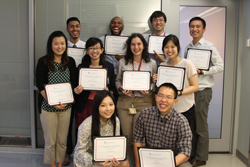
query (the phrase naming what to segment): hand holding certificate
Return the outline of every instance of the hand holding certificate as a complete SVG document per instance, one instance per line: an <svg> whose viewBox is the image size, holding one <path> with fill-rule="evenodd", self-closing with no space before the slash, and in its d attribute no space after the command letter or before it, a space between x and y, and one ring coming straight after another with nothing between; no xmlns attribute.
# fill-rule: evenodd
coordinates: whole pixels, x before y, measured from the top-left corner
<svg viewBox="0 0 250 167"><path fill-rule="evenodd" d="M115 137L96 137L94 140L94 149L93 160L99 162L105 161L108 159L116 158L117 160L122 161L126 159L126 145L127 141L125 136L117 136Z"/></svg>
<svg viewBox="0 0 250 167"><path fill-rule="evenodd" d="M118 54L121 55L125 55L126 48L124 48L125 43L128 38L127 36L118 36L106 35L105 40L105 50L106 54L114 55Z"/></svg>
<svg viewBox="0 0 250 167"><path fill-rule="evenodd" d="M77 66L81 63L82 59L85 54L85 49L83 48L71 48L69 46L67 51L69 56L72 56L70 57L74 58L75 62L76 62L76 66Z"/></svg>
<svg viewBox="0 0 250 167"><path fill-rule="evenodd" d="M152 54L154 54L154 50L159 54L163 54L162 49L162 43L165 37L166 36L162 37L164 36L149 36L149 41L148 52Z"/></svg>
<svg viewBox="0 0 250 167"><path fill-rule="evenodd" d="M189 48L187 52L187 59L191 60L194 65L197 69L204 70L209 70L211 58L212 51L211 50L207 50L197 49Z"/></svg>
<svg viewBox="0 0 250 167"><path fill-rule="evenodd" d="M175 159L173 151L169 149L160 149L142 148L138 148L138 152L140 161L140 166L143 167L175 167Z"/></svg>
<svg viewBox="0 0 250 167"><path fill-rule="evenodd" d="M159 66L158 71L157 81L156 86L159 87L162 83L169 82L175 85L178 91L179 90L183 90L184 81L185 73L185 68L174 67L164 66Z"/></svg>
<svg viewBox="0 0 250 167"><path fill-rule="evenodd" d="M45 90L48 102L48 104L52 106L61 104L65 104L74 102L74 100L71 85L70 83L61 83L59 84L51 84L45 85Z"/></svg>

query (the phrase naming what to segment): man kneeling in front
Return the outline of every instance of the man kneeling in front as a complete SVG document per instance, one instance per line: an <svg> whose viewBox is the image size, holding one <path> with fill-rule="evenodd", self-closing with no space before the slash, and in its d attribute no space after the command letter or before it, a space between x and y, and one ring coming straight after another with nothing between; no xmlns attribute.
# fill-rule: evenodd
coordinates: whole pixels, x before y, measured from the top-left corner
<svg viewBox="0 0 250 167"><path fill-rule="evenodd" d="M176 88L173 84L169 83L163 83L157 90L155 97L156 101L156 106L151 107L143 109L137 119L133 135L134 139L134 148L136 163L136 167L140 167L138 152L136 147L143 147L143 140L145 137L145 147L150 148L163 148L170 149L174 152L175 156L176 166L183 167L192 167L188 160L191 153L191 147L192 133L188 122L186 118L181 114L177 113L173 107L178 101L177 98L178 93Z"/></svg>

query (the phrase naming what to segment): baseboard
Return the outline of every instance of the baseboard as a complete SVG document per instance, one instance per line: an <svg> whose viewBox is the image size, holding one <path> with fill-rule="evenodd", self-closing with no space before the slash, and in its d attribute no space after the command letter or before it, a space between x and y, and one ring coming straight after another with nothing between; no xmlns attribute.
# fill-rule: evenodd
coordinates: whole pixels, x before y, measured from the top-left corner
<svg viewBox="0 0 250 167"><path fill-rule="evenodd" d="M236 151L236 155L247 167L248 165L248 157L245 157L240 151L239 152L237 148Z"/></svg>

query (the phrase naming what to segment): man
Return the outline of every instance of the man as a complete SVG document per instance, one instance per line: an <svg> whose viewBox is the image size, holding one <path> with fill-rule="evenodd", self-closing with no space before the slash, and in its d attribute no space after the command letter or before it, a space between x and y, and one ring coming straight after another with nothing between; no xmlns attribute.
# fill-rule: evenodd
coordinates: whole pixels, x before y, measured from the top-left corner
<svg viewBox="0 0 250 167"><path fill-rule="evenodd" d="M109 25L110 31L110 35L123 36L125 36L122 32L124 28L124 23L122 19L120 17L116 16L117 17L112 18ZM114 68L114 74L117 75L117 73L118 63L121 58L122 58L124 57L118 54L114 55L105 55L105 60L113 64ZM103 36L99 38L101 39L103 44L104 44L105 38L105 36Z"/></svg>
<svg viewBox="0 0 250 167"><path fill-rule="evenodd" d="M173 107L178 101L177 98L178 92L176 88L173 84L169 83L163 83L158 89L155 96L156 100L156 106L152 107L146 108L142 110L137 120L135 128L133 135L134 139L134 149L136 162L136 166L139 167L139 160L137 147L143 147L143 140L145 136L145 146L151 148L163 148L172 149L175 155L176 166L183 167L192 167L188 160L191 153L191 147L192 133L188 122L186 118L181 114L177 113Z"/></svg>
<svg viewBox="0 0 250 167"><path fill-rule="evenodd" d="M80 40L79 38L81 30L80 22L78 18L76 17L72 17L68 19L66 23L67 23L67 27L66 29L69 34L70 38L68 41L68 46L71 47L76 47L85 48L85 42Z"/></svg>
<svg viewBox="0 0 250 167"><path fill-rule="evenodd" d="M165 36L169 35L168 33L164 32L164 28L166 24L167 20L167 18L165 14L161 11L154 11L150 17L150 22L153 28L153 33L150 35L159 36ZM151 59L153 59L157 61L157 64L161 63L159 62L164 62L168 59L163 55L160 55L155 51L154 50L155 54L150 54ZM149 41L149 36L146 36L145 38L148 43Z"/></svg>
<svg viewBox="0 0 250 167"><path fill-rule="evenodd" d="M206 29L206 24L205 20L199 17L193 17L189 22L190 35L194 38L187 46L185 50L185 56L186 56L188 48L205 49L212 50L212 53L209 71L205 71L197 69L198 76L199 80L199 91L195 93L195 101L196 105L195 109L196 115L196 124L197 129L196 130L198 137L197 142L197 146L195 158L192 162L192 166L197 167L195 166L200 166L205 165L208 159L209 147L209 142L208 125L207 121L209 104L212 97L212 91L211 87L215 84L213 76L215 74L222 73L224 65L220 55L214 44L204 39L203 35Z"/></svg>

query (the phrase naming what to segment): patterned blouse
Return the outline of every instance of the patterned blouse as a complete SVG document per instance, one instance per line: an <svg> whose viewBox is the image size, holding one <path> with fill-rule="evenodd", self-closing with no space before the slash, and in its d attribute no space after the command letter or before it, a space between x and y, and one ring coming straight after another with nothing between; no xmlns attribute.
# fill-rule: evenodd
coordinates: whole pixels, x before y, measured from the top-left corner
<svg viewBox="0 0 250 167"><path fill-rule="evenodd" d="M76 166L77 167L93 167L97 166L92 163L93 157L93 148L91 138L91 132L92 120L92 116L90 116L86 119L85 119L79 127L78 130L78 135L77 144L75 148L74 157L74 163ZM100 129L100 135L103 136L113 136L113 126L110 120L110 118L105 126L101 120ZM120 122L118 118L116 116L116 133L115 131L116 136L119 136L120 134Z"/></svg>
<svg viewBox="0 0 250 167"><path fill-rule="evenodd" d="M48 84L52 84L61 83L70 82L70 72L68 67L65 71L60 71L59 69L61 65L61 63L55 62L54 63L56 71L55 72L49 71L48 78ZM66 109L61 110L57 110L52 106L49 105L45 99L42 102L42 109L48 112L56 112L65 111L70 108L71 108L71 104L69 104L64 108Z"/></svg>

